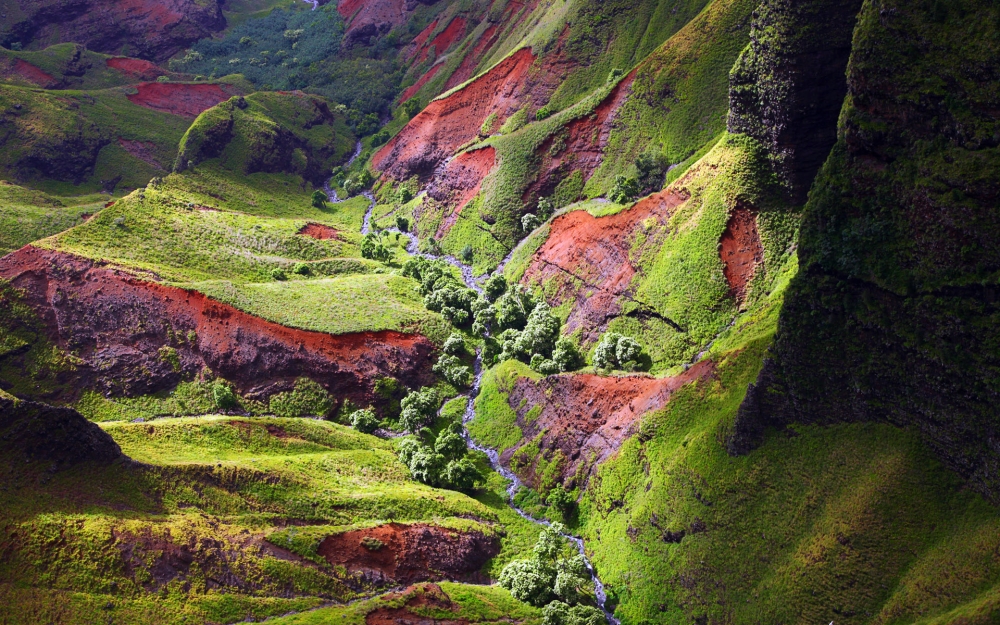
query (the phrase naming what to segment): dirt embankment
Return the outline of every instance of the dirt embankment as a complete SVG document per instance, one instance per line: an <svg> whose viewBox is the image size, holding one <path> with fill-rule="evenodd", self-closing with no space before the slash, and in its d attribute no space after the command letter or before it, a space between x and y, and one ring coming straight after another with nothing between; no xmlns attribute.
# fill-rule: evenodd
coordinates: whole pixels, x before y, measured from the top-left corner
<svg viewBox="0 0 1000 625"><path fill-rule="evenodd" d="M391 523L363 530L355 530L327 537L319 544L318 553L333 565L344 566L348 572L362 578L368 583L384 586L414 583L420 581L451 580L483 583L487 581L480 570L487 560L499 552L499 541L477 532L465 532L422 524L407 525L398 523Z"/></svg>
<svg viewBox="0 0 1000 625"><path fill-rule="evenodd" d="M126 47L129 55L156 61L164 61L191 44L225 28L226 22L221 9L221 2L197 0L18 0L20 20L9 25L10 38L38 49L52 44L70 42L82 44L92 51L110 54L119 54Z"/></svg>
<svg viewBox="0 0 1000 625"><path fill-rule="evenodd" d="M348 25L341 45L347 49L358 43L367 43L369 38L386 34L394 28L405 23L411 11L417 7L417 0L343 0L337 3L337 10Z"/></svg>
<svg viewBox="0 0 1000 625"><path fill-rule="evenodd" d="M413 388L428 383L433 344L422 336L389 331L333 335L290 328L260 319L194 292L151 282L66 254L28 246L0 260L0 276L26 292L26 301L38 312L54 342L81 360L66 382L75 389L92 388L114 395L140 395L167 389L207 368L234 383L241 392L260 400L291 387L296 377L309 377L322 384L338 399L348 398L361 406L373 402L373 381L380 376L394 376Z"/></svg>
<svg viewBox="0 0 1000 625"><path fill-rule="evenodd" d="M664 407L674 393L684 385L714 375L715 364L705 359L678 376L658 378L643 375L615 376L608 377L589 374L572 374L549 376L536 381L525 378L518 379L508 399L509 404L518 414L518 423L523 432L522 443L501 455L501 462L512 469L530 486L539 486L536 472L540 456L548 463L559 462L558 478L571 484L586 481L594 468L615 452L627 438L637 433L640 417L649 412ZM539 454L533 448L531 453L519 454L518 450L540 435ZM531 420L526 416L537 406L541 406L541 412Z"/></svg>
<svg viewBox="0 0 1000 625"><path fill-rule="evenodd" d="M465 36L467 24L467 20L462 17L454 17L441 32L428 42L426 37L413 54L412 60L418 63L425 61L431 54L431 50L433 47L434 54L432 58L439 56L444 53L461 40Z"/></svg>
<svg viewBox="0 0 1000 625"><path fill-rule="evenodd" d="M229 94L224 85L212 84L168 83L146 82L137 85L138 93L126 96L133 104L187 118L194 119L202 112L230 98L235 92Z"/></svg>
<svg viewBox="0 0 1000 625"><path fill-rule="evenodd" d="M439 63L431 68L414 84L403 91L398 100L401 103L406 101L413 97L422 87L434 77L443 66L444 65Z"/></svg>
<svg viewBox="0 0 1000 625"><path fill-rule="evenodd" d="M150 62L145 60L124 57L113 57L106 60L107 67L111 68L130 78L143 81L154 81L160 76L167 75L171 73Z"/></svg>
<svg viewBox="0 0 1000 625"><path fill-rule="evenodd" d="M720 240L720 257L723 263L723 272L732 293L738 302L742 302L746 294L746 289L753 278L759 265L763 260L763 249L757 228L755 214L743 204L738 204L731 213L725 230Z"/></svg>
<svg viewBox="0 0 1000 625"><path fill-rule="evenodd" d="M465 206L478 195L483 181L496 165L496 153L494 148L490 146L485 148L463 153L450 160L444 169L436 175L434 181L428 186L428 196L451 207L451 212L442 222L435 236L438 240L443 238L455 223Z"/></svg>
<svg viewBox="0 0 1000 625"><path fill-rule="evenodd" d="M564 180L574 171L580 171L585 183L602 164L605 151L618 111L630 95L635 71L624 78L605 98L590 115L575 119L543 143L536 152L539 163L537 177L524 193L522 198L526 205L535 206L540 197L551 196L558 184Z"/></svg>
<svg viewBox="0 0 1000 625"><path fill-rule="evenodd" d="M499 22L503 29L495 25L491 25L485 29L473 48L463 59L459 66L448 79L445 86L445 92L469 80L475 76L475 71L487 54L498 42L502 33L510 33L517 29L538 5L538 0L529 0L525 2L517 0L510 0L506 5L503 17ZM536 107L544 103L535 102Z"/></svg>
<svg viewBox="0 0 1000 625"><path fill-rule="evenodd" d="M582 328L585 343L597 339L608 321L622 311L622 299L630 296L630 284L638 269L632 264L630 252L638 234L651 228L664 229L670 217L688 197L671 189L645 198L633 207L610 216L595 218L585 211L571 211L552 220L549 237L533 257L521 281L527 285L544 287L550 305L559 306L568 301L573 301L567 324L570 333Z"/></svg>
<svg viewBox="0 0 1000 625"><path fill-rule="evenodd" d="M0 80L18 83L26 83L48 89L59 88L60 81L36 66L21 59L9 57L0 57Z"/></svg>
<svg viewBox="0 0 1000 625"><path fill-rule="evenodd" d="M500 124L525 104L523 98L533 85L533 79L528 72L537 57L528 49L521 49L459 91L447 97L432 102L375 155L372 162L376 169L397 180L404 180L415 174L427 180L445 159L452 155L463 145L476 138L483 123L492 114L496 115L496 124Z"/></svg>
<svg viewBox="0 0 1000 625"><path fill-rule="evenodd" d="M329 239L341 240L340 232L331 226L314 223L308 223L299 230L298 234L320 240L331 240Z"/></svg>

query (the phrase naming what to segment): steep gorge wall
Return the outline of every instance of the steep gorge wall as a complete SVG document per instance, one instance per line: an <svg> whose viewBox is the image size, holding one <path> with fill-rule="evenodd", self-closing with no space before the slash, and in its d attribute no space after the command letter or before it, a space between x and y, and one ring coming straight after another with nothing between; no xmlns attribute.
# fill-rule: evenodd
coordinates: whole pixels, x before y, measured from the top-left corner
<svg viewBox="0 0 1000 625"><path fill-rule="evenodd" d="M836 145L812 190L800 233L800 273L790 286L771 353L739 412L729 451L743 454L761 442L765 428L796 422L884 421L917 428L947 465L969 479L972 485L994 501L1000 499L1000 424L996 410L1000 394L1000 283L1000 228L996 219L1000 162L1000 109L996 97L1000 83L1000 8L991 2L917 3L887 0L866 3L859 18L849 70L849 92Z"/></svg>
<svg viewBox="0 0 1000 625"><path fill-rule="evenodd" d="M803 2L788 0L767 0L755 11L750 34L751 42L740 56L730 75L730 110L728 128L730 132L748 134L768 146L775 166L787 185L796 204L804 204L809 187L836 140L836 120L847 91L844 75L851 49L852 32L863 0L810 0Z"/></svg>

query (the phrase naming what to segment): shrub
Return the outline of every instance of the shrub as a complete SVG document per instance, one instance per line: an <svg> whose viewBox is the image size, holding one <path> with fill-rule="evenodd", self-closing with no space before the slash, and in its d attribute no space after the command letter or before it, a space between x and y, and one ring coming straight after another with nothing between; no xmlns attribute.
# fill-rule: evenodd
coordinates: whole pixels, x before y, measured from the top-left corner
<svg viewBox="0 0 1000 625"><path fill-rule="evenodd" d="M669 165L667 158L661 154L643 154L637 159L636 164L638 172L638 178L637 183L639 190L639 196L658 191L662 188Z"/></svg>
<svg viewBox="0 0 1000 625"><path fill-rule="evenodd" d="M579 369L583 364L583 358L575 344L570 338L562 337L556 341L555 349L553 350L552 359L561 372L573 371Z"/></svg>
<svg viewBox="0 0 1000 625"><path fill-rule="evenodd" d="M512 561L503 568L498 580L499 584L510 592L515 599L535 606L540 607L552 600L555 581L555 570L538 559Z"/></svg>
<svg viewBox="0 0 1000 625"><path fill-rule="evenodd" d="M442 473L446 465L446 460L442 455L438 454L431 449L422 446L413 453L409 464L410 471L413 478L423 483L433 486L438 486L441 482Z"/></svg>
<svg viewBox="0 0 1000 625"><path fill-rule="evenodd" d="M557 485L551 489L546 499L546 503L553 508L558 511L564 520L571 514L575 505L575 501L570 493L566 491L562 485Z"/></svg>
<svg viewBox="0 0 1000 625"><path fill-rule="evenodd" d="M334 405L333 399L323 386L308 378L300 378L296 380L292 391L280 393L272 396L269 402L270 411L278 416L285 417L316 416L325 418L332 412Z"/></svg>
<svg viewBox="0 0 1000 625"><path fill-rule="evenodd" d="M402 108L404 113L411 119L417 115L422 109L420 102L416 98L411 98L404 103Z"/></svg>
<svg viewBox="0 0 1000 625"><path fill-rule="evenodd" d="M379 551L384 547L384 543L377 538L365 536L360 542L361 546L367 550L372 551Z"/></svg>
<svg viewBox="0 0 1000 625"><path fill-rule="evenodd" d="M466 492L471 492L478 488L484 482L484 478L482 474L468 457L457 460L450 461L445 468L442 478L442 483L455 490Z"/></svg>
<svg viewBox="0 0 1000 625"><path fill-rule="evenodd" d="M411 202L414 196L412 192L409 188L404 186L399 190L398 199L401 204ZM396 216L397 226L402 231L409 231L409 223L407 219L400 216ZM401 221L406 224L406 227L400 227L399 224Z"/></svg>
<svg viewBox="0 0 1000 625"><path fill-rule="evenodd" d="M642 347L640 343L631 337L626 337L614 332L607 332L601 339L594 351L593 363L596 368L608 370L612 369L633 370L637 368L637 363L642 353Z"/></svg>
<svg viewBox="0 0 1000 625"><path fill-rule="evenodd" d="M473 258L473 249L471 245L467 244L463 248L460 253L460 258L467 264L472 262Z"/></svg>
<svg viewBox="0 0 1000 625"><path fill-rule="evenodd" d="M463 364L457 357L445 354L440 357L438 361L432 368L433 371L443 377L451 384L459 388L465 388L471 386L473 379L473 373L471 369Z"/></svg>
<svg viewBox="0 0 1000 625"><path fill-rule="evenodd" d="M601 611L595 607L583 605L570 606L560 601L554 601L545 606L543 613L543 625L605 625L606 619Z"/></svg>
<svg viewBox="0 0 1000 625"><path fill-rule="evenodd" d="M486 298L490 301L494 301L507 291L508 285L506 278L502 274L497 273L486 280L483 287Z"/></svg>
<svg viewBox="0 0 1000 625"><path fill-rule="evenodd" d="M550 105L546 105L536 110L535 118L537 121L541 121L549 117L555 113L554 109Z"/></svg>
<svg viewBox="0 0 1000 625"><path fill-rule="evenodd" d="M422 427L432 422L436 416L440 401L440 397L436 389L429 387L425 387L417 391L411 391L400 403L402 410L399 422L401 427L406 431L417 432Z"/></svg>
<svg viewBox="0 0 1000 625"><path fill-rule="evenodd" d="M325 209L328 198L325 192L321 190L317 189L313 193L311 197L311 202L313 207L320 209Z"/></svg>
<svg viewBox="0 0 1000 625"><path fill-rule="evenodd" d="M369 408L356 411L350 415L350 422L353 428L362 433L370 434L376 431L379 426L379 420L373 410Z"/></svg>
<svg viewBox="0 0 1000 625"><path fill-rule="evenodd" d="M376 147L380 146L384 144L389 140L390 136L388 131L383 129L379 131L372 136L371 143L371 147Z"/></svg>
<svg viewBox="0 0 1000 625"><path fill-rule="evenodd" d="M541 225L541 221L534 213L528 213L523 215L521 221L522 229L524 233L529 233L533 231Z"/></svg>
<svg viewBox="0 0 1000 625"><path fill-rule="evenodd" d="M239 407L239 403L235 394L229 385L220 381L216 381L212 386L212 394L213 400L217 408L224 411L233 410Z"/></svg>
<svg viewBox="0 0 1000 625"><path fill-rule="evenodd" d="M464 340L460 334L456 333L452 333L445 342L441 350L446 354L454 356L459 356L466 352Z"/></svg>
<svg viewBox="0 0 1000 625"><path fill-rule="evenodd" d="M271 278L278 281L283 281L287 279L287 277L285 273L282 269L278 268L273 268L270 272Z"/></svg>
<svg viewBox="0 0 1000 625"><path fill-rule="evenodd" d="M298 275L309 275L311 272L309 265L303 262L299 262L294 265L292 269L292 272Z"/></svg>
<svg viewBox="0 0 1000 625"><path fill-rule="evenodd" d="M639 196L639 186L637 180L619 175L615 177L612 187L607 196L610 201L620 204L627 204L636 200Z"/></svg>
<svg viewBox="0 0 1000 625"><path fill-rule="evenodd" d="M461 434L453 429L448 429L441 433L436 440L434 447L435 452L440 454L450 461L459 460L463 458L467 451L467 446L465 441Z"/></svg>
<svg viewBox="0 0 1000 625"><path fill-rule="evenodd" d="M384 262L388 262L393 256L394 251L387 243L383 237L382 233L371 232L364 237L361 246L361 253L363 258Z"/></svg>

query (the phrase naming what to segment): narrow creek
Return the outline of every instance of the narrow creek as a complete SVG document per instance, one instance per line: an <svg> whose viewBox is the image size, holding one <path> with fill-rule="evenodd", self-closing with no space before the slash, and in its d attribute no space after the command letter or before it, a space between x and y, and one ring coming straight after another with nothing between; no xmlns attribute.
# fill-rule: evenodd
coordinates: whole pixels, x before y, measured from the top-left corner
<svg viewBox="0 0 1000 625"><path fill-rule="evenodd" d="M516 475L501 464L499 454L496 450L480 445L473 440L466 426L475 416L475 400L479 393L483 374L481 353L477 351L474 364L474 380L470 390L464 395L467 399L467 404L463 419L463 437L470 448L483 453L488 457L493 470L509 481L507 489L507 504L521 517L537 525L547 527L551 525L547 520L535 518L514 504L514 495L523 484ZM465 285L481 294L483 290L481 284L486 278L502 271L518 248L516 245L492 273L485 275L478 280L474 276L472 267L463 263L453 256L435 255L419 251L419 242L416 236L409 232L402 232L396 228L388 228L387 232L400 234L408 239L406 249L409 254L430 259L443 260L460 270ZM620 621L606 608L607 596L603 585L587 556L583 539L570 534L563 534L583 557L595 587L595 597L598 605L610 625L620 625ZM364 192L365 197L370 201L363 220L362 234L366 235L372 232L371 221L376 202L372 192ZM331 203L342 202L328 183L325 188ZM360 141L348 164L353 163L362 150Z"/></svg>

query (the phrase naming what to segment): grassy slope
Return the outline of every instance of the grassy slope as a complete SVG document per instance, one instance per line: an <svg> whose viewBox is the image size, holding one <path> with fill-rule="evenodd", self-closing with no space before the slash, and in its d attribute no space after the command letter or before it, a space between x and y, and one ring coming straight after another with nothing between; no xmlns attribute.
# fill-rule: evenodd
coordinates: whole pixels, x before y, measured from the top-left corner
<svg viewBox="0 0 1000 625"><path fill-rule="evenodd" d="M0 108L12 111L12 132L5 137L0 164L0 174L12 180L24 180L41 189L67 195L100 190L112 179L121 176L117 187L128 190L143 186L152 178L171 166L178 142L188 125L186 119L134 105L126 99L127 87L92 91L46 91L0 84ZM131 155L119 143L119 139L151 144L152 164Z"/></svg>
<svg viewBox="0 0 1000 625"><path fill-rule="evenodd" d="M50 236L79 224L85 215L92 215L103 208L106 201L106 196L95 195L61 198L0 181L0 256L8 253L38 239Z"/></svg>
<svg viewBox="0 0 1000 625"><path fill-rule="evenodd" d="M412 481L406 469L395 459L394 445L327 422L296 419L246 420L227 416L111 425L106 429L138 464L118 464L46 475L44 466L19 464L16 474L5 460L3 470L10 477L1 492L4 536L18 536L16 543L5 543L0 575L6 582L0 587L10 622L35 622L60 615L61 622L90 623L106 614L127 623L230 622L306 609L331 599L341 601L359 596L344 584L344 573L309 561L320 538L340 527L384 521L429 521L490 532L496 516L488 507L456 492L435 490ZM184 579L164 584L157 593L151 567L170 544L187 546L194 560ZM264 542L268 536L304 555L305 559L276 553ZM299 537L292 541L284 523L289 517L306 522ZM481 518L487 525L464 519Z"/></svg>

